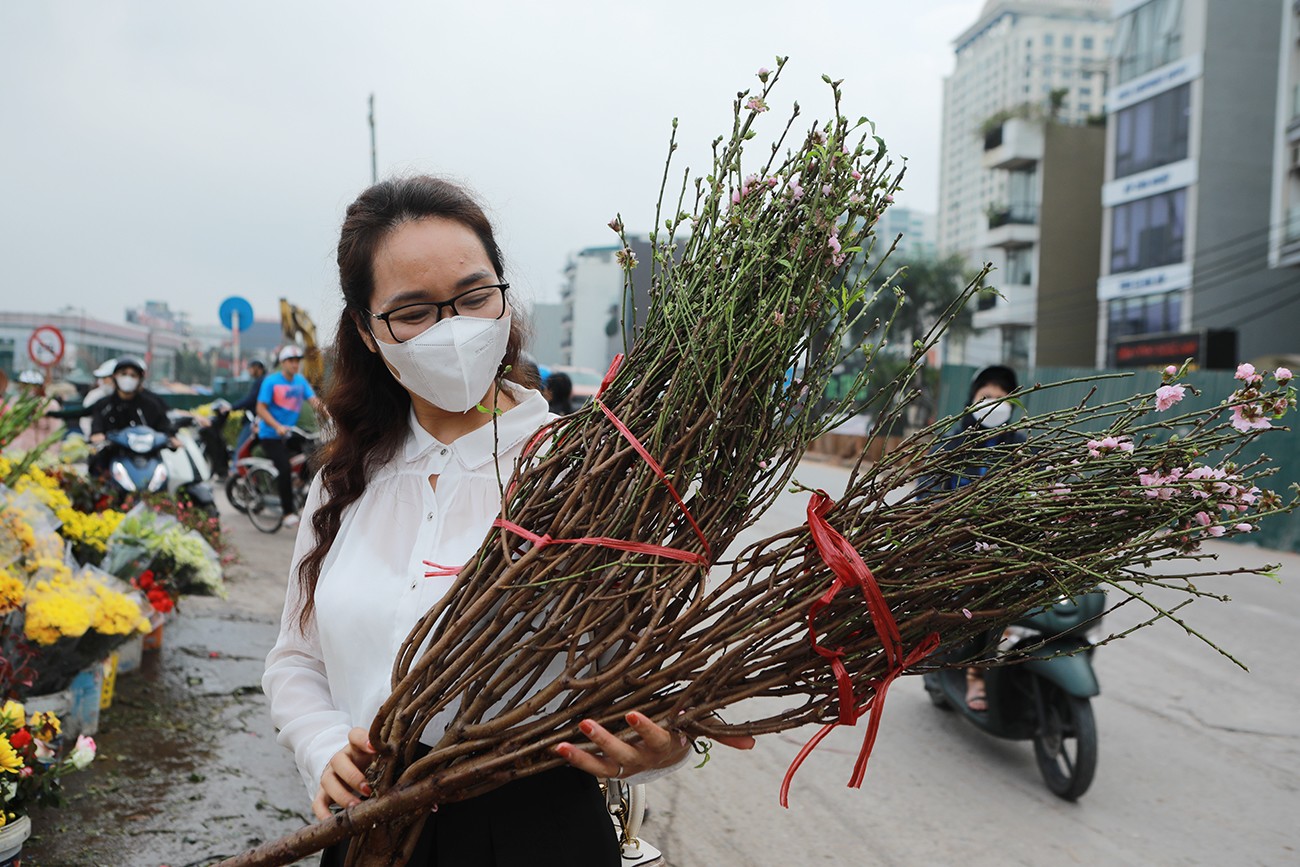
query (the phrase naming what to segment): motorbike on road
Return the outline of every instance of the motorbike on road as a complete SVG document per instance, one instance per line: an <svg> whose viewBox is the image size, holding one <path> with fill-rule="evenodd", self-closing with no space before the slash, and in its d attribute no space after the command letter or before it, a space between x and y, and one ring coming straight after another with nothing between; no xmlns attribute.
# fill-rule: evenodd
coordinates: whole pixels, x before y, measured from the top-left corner
<svg viewBox="0 0 1300 867"><path fill-rule="evenodd" d="M1085 794L1094 777L1098 752L1098 735L1090 700L1101 691L1090 659L1096 647L1093 638L1105 607L1105 592L1097 590L1074 598L1063 598L1049 606L1030 613L1007 629L998 650L1023 659L984 669L986 710L972 710L966 702L966 666L956 665L924 674L923 681L931 702L940 709L953 710L985 733L1005 739L1033 741L1036 762L1047 787L1059 797L1072 801Z"/></svg>
<svg viewBox="0 0 1300 867"><path fill-rule="evenodd" d="M237 454L226 484L227 498L236 509L247 514L256 528L265 533L277 533L283 522L283 514L279 494L278 471L271 459L251 454L257 442L256 438L250 438ZM300 513L305 503L311 476L310 457L314 452L320 435L292 426L286 439L291 453L290 462L296 508Z"/></svg>
<svg viewBox="0 0 1300 867"><path fill-rule="evenodd" d="M165 492L175 498L188 500L212 517L216 517L218 513L212 491L207 482L211 473L202 451L191 432L183 427L175 434L180 448L169 448L169 436L144 425L136 425L107 433L103 448L109 451L105 465L108 477L116 490L123 495Z"/></svg>

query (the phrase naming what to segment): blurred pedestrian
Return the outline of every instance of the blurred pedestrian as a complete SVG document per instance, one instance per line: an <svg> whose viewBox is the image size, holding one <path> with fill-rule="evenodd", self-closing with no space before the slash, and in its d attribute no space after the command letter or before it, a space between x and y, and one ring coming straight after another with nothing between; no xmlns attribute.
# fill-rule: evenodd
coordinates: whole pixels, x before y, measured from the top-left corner
<svg viewBox="0 0 1300 867"><path fill-rule="evenodd" d="M251 437L255 426L257 405L262 384L266 376L266 366L259 360L251 360L248 365L250 380L250 388L246 395L230 407L231 412L239 410L245 411L244 421L237 436L233 453L238 457L240 450L246 441Z"/></svg>
<svg viewBox="0 0 1300 867"><path fill-rule="evenodd" d="M545 381L548 393L548 401L550 412L559 415L566 415L572 413L575 408L572 402L572 391L573 387L571 379L566 373L556 371L550 374Z"/></svg>

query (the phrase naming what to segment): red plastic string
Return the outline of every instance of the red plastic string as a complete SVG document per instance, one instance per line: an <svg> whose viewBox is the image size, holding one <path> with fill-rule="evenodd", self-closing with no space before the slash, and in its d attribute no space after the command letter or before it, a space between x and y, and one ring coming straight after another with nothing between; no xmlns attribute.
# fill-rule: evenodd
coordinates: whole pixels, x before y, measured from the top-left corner
<svg viewBox="0 0 1300 867"><path fill-rule="evenodd" d="M548 535L538 535L508 520L497 518L492 526L507 530L528 540L538 549L554 544L566 544L589 545L636 553L648 554L704 566L708 565L709 561L704 555L664 546L621 540L610 537L584 537L569 539L556 539Z"/></svg>
<svg viewBox="0 0 1300 867"><path fill-rule="evenodd" d="M808 507L808 524L817 550L835 576L829 588L810 607L808 618L810 643L817 654L829 660L836 680L839 697L839 718L820 729L800 751L787 771L780 790L780 804L788 808L789 789L794 775L805 759L833 729L843 724L854 725L863 713L869 714L864 739L848 786L859 788L877 737L884 703L889 687L896 678L936 649L940 641L938 633L930 633L910 653L904 654L899 629L886 600L869 568L849 542L824 519L835 504L823 491L818 491L810 500ZM814 621L818 613L825 609L843 588L861 587L871 620L880 636L888 667L884 677L868 682L873 694L860 706L856 704L850 675L842 660L844 649L831 650L819 645Z"/></svg>
<svg viewBox="0 0 1300 867"><path fill-rule="evenodd" d="M712 559L711 546L698 524L662 468L638 439L599 398L613 380L624 359L624 355L620 352L613 360L599 388L595 402L610 421L646 462L665 485L705 549L704 555L669 547L600 536L569 539L555 539L548 535L539 535L499 516L492 526L508 530L532 542L535 547L541 548L553 544L582 544L661 557L708 567ZM431 567L424 577L445 577L457 575L462 567L445 566L426 560L424 564ZM533 446L556 422L552 421L542 427L529 442L524 451L526 455ZM516 480L512 480L507 497L513 493Z"/></svg>
<svg viewBox="0 0 1300 867"><path fill-rule="evenodd" d="M662 468L638 439L613 413L606 405L597 398L595 402L611 422L646 462L665 485L702 544L708 561L712 560L711 546L684 502Z"/></svg>
<svg viewBox="0 0 1300 867"><path fill-rule="evenodd" d="M624 353L619 353L615 355L607 372L603 378L596 395L597 398L602 397L607 388L613 381L624 360Z"/></svg>

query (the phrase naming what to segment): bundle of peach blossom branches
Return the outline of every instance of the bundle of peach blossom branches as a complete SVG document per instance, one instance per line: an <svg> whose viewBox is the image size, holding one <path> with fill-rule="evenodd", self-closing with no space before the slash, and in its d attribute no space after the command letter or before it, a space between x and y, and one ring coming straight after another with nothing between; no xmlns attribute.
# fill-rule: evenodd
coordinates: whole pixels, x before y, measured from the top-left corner
<svg viewBox="0 0 1300 867"><path fill-rule="evenodd" d="M851 122L841 114L839 82L830 82L835 114L786 145L799 109L757 166L741 162L785 59L761 72L759 92L738 95L731 133L716 140L712 170L692 183L688 172L670 209L661 190L652 268L651 308L630 354L593 403L547 427L527 449L505 492L503 513L446 595L417 625L398 656L392 692L370 730L379 757L368 771L375 795L323 822L224 863L231 865L284 864L352 835L350 865L402 865L430 809L562 764L552 747L582 741L577 723L589 717L617 732L632 709L685 736L768 733L810 724L847 724L868 713L868 744L852 775L858 783L890 682L932 661L939 644L957 644L1062 596L1110 584L1140 598L1142 584L1172 584L1193 595L1199 567L1178 578L1151 578L1142 565L1162 557L1191 556L1199 537L1243 533L1262 517L1293 507L1260 490L1267 462L1233 466L1232 457L1250 440L1294 399L1287 383L1249 379L1232 399L1235 419L1220 409L1180 415L1157 409L1154 395L1023 418L1017 425L1033 429L1035 448L1005 453L987 475L953 493L886 502L886 494L988 459L973 441L933 450L936 428L918 433L874 465L860 461L839 504L811 490L807 522L749 546L725 562L722 555L788 485L809 442L865 407L818 399L841 364L865 370L849 394L863 393L890 322L868 322L866 345L849 339L881 290L869 290L885 256L872 250L873 226L902 179L866 121ZM957 309L981 287L977 278L923 340L906 349L908 366L875 394L876 437L915 397L909 385ZM767 716L736 719L737 703L758 696L783 696L786 709ZM453 720L425 753L419 743L434 716L450 710ZM1158 397L1163 407L1186 388L1176 370ZM639 267L625 248L625 268Z"/></svg>

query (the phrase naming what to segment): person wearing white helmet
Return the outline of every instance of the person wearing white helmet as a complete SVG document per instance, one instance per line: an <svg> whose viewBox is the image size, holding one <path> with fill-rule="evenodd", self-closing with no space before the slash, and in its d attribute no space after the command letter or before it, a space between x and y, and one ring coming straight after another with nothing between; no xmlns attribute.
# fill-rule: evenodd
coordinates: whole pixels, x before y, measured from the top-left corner
<svg viewBox="0 0 1300 867"><path fill-rule="evenodd" d="M324 413L323 405L300 370L303 353L299 346L289 345L282 348L279 354L279 371L265 377L261 385L256 408L258 419L258 444L265 455L273 461L277 469L279 490L285 526L290 527L296 526L299 520L293 493L289 450L285 439L291 427L297 424L303 402L308 401L318 413Z"/></svg>
<svg viewBox="0 0 1300 867"><path fill-rule="evenodd" d="M83 437L89 439L91 435L92 416L96 405L115 391L115 383L113 377L116 359L110 358L94 370L93 374L97 381L95 386L88 391L82 400L79 408L46 412L47 416L61 419L70 425L74 421L78 421Z"/></svg>

